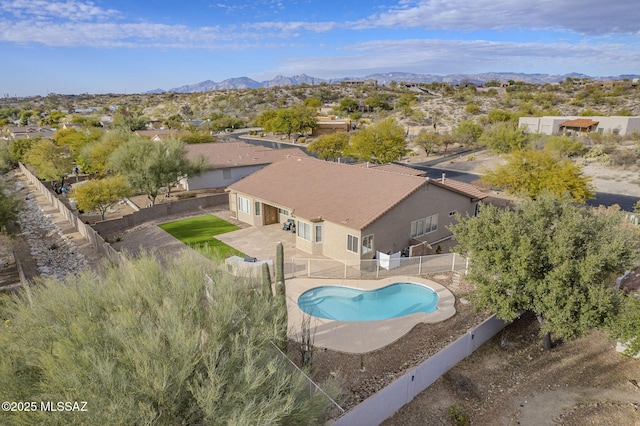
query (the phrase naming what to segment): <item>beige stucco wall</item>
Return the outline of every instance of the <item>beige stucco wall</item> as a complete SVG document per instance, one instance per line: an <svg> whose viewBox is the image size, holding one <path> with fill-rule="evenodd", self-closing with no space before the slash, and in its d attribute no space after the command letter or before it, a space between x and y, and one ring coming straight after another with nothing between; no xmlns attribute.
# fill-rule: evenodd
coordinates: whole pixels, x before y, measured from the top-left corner
<svg viewBox="0 0 640 426"><path fill-rule="evenodd" d="M474 215L477 202L472 202L469 198L431 184L423 187L362 231L361 236L374 235L374 251L361 256L364 258L373 258L375 251L388 252L397 252L410 245L411 241L411 222L419 219L438 214L438 225L437 230L416 238L421 241L434 242L450 236L451 232L446 228L455 221L455 216L449 216L450 212Z"/></svg>
<svg viewBox="0 0 640 426"><path fill-rule="evenodd" d="M519 120L519 126L525 126L530 133L555 134L559 133L560 124L566 121L576 119L590 119L598 122L597 131L604 133L613 133L614 131L621 135L627 135L635 131L640 131L640 117L614 116L607 117L605 116L594 116L590 117L582 116L568 116L564 117L548 116L542 117L521 117Z"/></svg>

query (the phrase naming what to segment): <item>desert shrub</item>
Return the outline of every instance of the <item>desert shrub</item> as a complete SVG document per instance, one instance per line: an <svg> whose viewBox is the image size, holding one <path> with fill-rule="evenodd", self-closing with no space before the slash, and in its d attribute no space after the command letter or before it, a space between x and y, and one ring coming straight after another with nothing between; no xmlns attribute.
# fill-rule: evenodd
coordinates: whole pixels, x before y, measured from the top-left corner
<svg viewBox="0 0 640 426"><path fill-rule="evenodd" d="M582 140L576 139L570 137L564 136L553 136L548 139L544 145L544 150L555 152L563 156L569 157L579 155L585 152L586 148Z"/></svg>
<svg viewBox="0 0 640 426"><path fill-rule="evenodd" d="M609 154L609 163L614 166L627 167L636 164L638 157L639 152L635 149L617 149Z"/></svg>
<svg viewBox="0 0 640 426"><path fill-rule="evenodd" d="M470 114L472 114L474 115L479 113L480 109L480 107L476 104L472 103L468 103L465 108L465 111Z"/></svg>
<svg viewBox="0 0 640 426"><path fill-rule="evenodd" d="M179 200L194 198L198 195L194 192L190 192L189 191L185 192L179 193L176 195Z"/></svg>

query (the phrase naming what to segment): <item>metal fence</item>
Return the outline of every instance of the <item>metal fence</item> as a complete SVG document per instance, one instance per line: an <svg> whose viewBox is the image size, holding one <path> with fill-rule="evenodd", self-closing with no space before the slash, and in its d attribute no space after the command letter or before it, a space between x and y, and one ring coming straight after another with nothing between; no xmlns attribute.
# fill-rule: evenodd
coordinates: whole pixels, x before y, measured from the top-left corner
<svg viewBox="0 0 640 426"><path fill-rule="evenodd" d="M469 262L468 258L455 253L448 253L439 255L408 257L402 257L394 261L392 265L386 265L378 259L362 260L342 260L302 258L292 258L285 267L288 277L331 278L335 279L372 278L381 278L398 275L419 275L454 271L460 273L466 274Z"/></svg>

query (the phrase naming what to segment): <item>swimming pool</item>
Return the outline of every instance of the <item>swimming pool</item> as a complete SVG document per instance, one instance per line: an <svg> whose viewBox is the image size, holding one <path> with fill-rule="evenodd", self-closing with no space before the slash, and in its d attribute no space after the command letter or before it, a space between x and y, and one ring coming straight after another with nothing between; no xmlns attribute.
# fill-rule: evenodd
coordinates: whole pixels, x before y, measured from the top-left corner
<svg viewBox="0 0 640 426"><path fill-rule="evenodd" d="M437 293L427 286L406 282L400 282L375 290L361 290L348 287L336 286L325 286L313 288L303 293L298 299L298 305L302 311L310 315L326 319L342 321L364 321L381 320L399 317L419 312L429 313L436 311L439 298Z"/></svg>

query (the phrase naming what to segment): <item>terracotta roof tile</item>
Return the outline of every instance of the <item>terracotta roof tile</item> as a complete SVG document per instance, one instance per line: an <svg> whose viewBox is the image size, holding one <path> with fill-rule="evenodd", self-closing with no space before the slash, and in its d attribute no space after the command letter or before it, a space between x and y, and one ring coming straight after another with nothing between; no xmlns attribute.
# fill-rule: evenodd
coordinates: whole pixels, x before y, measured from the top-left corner
<svg viewBox="0 0 640 426"><path fill-rule="evenodd" d="M563 127L568 127L587 128L598 124L599 122L591 120L592 119L572 119L574 120L569 120L561 123L560 126Z"/></svg>
<svg viewBox="0 0 640 426"><path fill-rule="evenodd" d="M362 229L379 218L415 191L428 184L427 179L414 175L391 172L382 168L370 168L323 161L308 157L289 157L270 165L231 185L229 190L247 194L279 207L293 209L292 214L310 220L326 220L344 225L354 229ZM454 190L447 186L443 187Z"/></svg>
<svg viewBox="0 0 640 426"><path fill-rule="evenodd" d="M307 156L300 148L296 147L279 149L275 149L253 145L244 142L238 141L236 142L219 142L187 145L187 158L193 159L199 156L203 156L207 162L207 165L212 168L223 168L269 164L291 155L298 156Z"/></svg>

